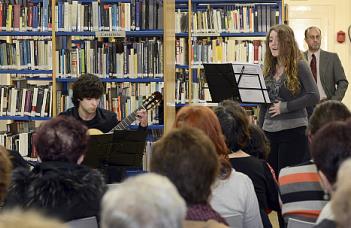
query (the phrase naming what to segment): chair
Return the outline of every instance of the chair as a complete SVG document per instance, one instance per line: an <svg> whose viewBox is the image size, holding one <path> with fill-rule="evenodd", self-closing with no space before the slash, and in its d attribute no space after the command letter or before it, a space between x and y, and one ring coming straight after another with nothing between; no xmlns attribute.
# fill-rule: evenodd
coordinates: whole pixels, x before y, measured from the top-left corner
<svg viewBox="0 0 351 228"><path fill-rule="evenodd" d="M315 223L306 221L293 218L289 218L288 220L288 224L287 228L310 228L314 227Z"/></svg>
<svg viewBox="0 0 351 228"><path fill-rule="evenodd" d="M224 217L224 218L227 222L231 228L243 228L243 216L239 214L237 215L230 216L228 217Z"/></svg>
<svg viewBox="0 0 351 228"><path fill-rule="evenodd" d="M98 224L95 216L91 217L89 217L80 219L76 219L68 222L65 224L70 228L98 228Z"/></svg>

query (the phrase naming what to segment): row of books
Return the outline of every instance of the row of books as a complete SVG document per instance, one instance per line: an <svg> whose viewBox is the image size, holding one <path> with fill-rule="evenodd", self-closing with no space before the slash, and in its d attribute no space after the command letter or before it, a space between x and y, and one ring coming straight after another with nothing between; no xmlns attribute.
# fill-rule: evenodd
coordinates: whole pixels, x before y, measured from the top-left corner
<svg viewBox="0 0 351 228"><path fill-rule="evenodd" d="M39 2L36 4L28 3L27 5L13 4L1 1L0 4L0 31L47 31L51 30L52 26L51 7L48 0L44 0Z"/></svg>
<svg viewBox="0 0 351 228"><path fill-rule="evenodd" d="M78 1L64 1L60 0L55 7L55 25L58 31L125 31L142 30L163 29L163 2L158 0L133 0L129 3L102 3L95 1L88 3L82 3ZM32 2L25 4L12 4L4 2L0 2L0 31L50 31L52 27L51 3L50 0L42 0L35 4Z"/></svg>
<svg viewBox="0 0 351 228"><path fill-rule="evenodd" d="M142 30L163 29L163 5L162 1L156 0L132 0L131 3L100 3L97 1L90 4L84 4L77 2L79 1L65 2L59 1L57 8L57 25L58 31L125 31Z"/></svg>
<svg viewBox="0 0 351 228"><path fill-rule="evenodd" d="M37 86L28 84L26 88L17 88L13 86L1 86L0 91L0 116L31 116L46 117L51 116L52 102L52 86ZM116 112L120 120L123 119L131 113L142 104L143 99L151 94L155 91L161 91L163 87L162 83L147 83L143 84L131 83L108 83L106 93L101 99L100 107ZM70 89L69 94L65 94L60 90L58 90L56 103L58 112L62 112L73 106L71 99ZM149 123L157 123L158 119L158 113L151 110Z"/></svg>
<svg viewBox="0 0 351 228"><path fill-rule="evenodd" d="M176 103L180 103L184 104L190 100L201 102L211 101L211 97L208 88L205 78L203 74L203 69L198 69L196 70L192 69L193 71L192 92L192 96L190 99L189 88L189 79L188 75L189 75L188 69L177 69L176 74L175 100Z"/></svg>
<svg viewBox="0 0 351 228"><path fill-rule="evenodd" d="M262 64L263 62L265 50L265 46L263 41L257 40L250 41L246 40L238 40L233 37L218 37L211 39L199 39L192 41L192 54L191 60L193 65L197 65L205 63L226 63L243 62L258 63ZM176 42L176 64L184 65L188 65L188 50L187 39L183 38L179 38Z"/></svg>
<svg viewBox="0 0 351 228"><path fill-rule="evenodd" d="M50 70L52 67L52 40L20 40L16 39L11 43L7 43L4 41L0 41L0 69L31 69Z"/></svg>
<svg viewBox="0 0 351 228"><path fill-rule="evenodd" d="M192 33L196 34L207 33L221 33L225 32L230 33L238 33L243 32L247 33L251 32L267 32L271 26L279 23L279 18L280 12L278 6L274 4L232 4L230 5L224 5L223 8L212 8L210 7L206 10L199 10L192 13ZM188 12L183 12L179 8L175 15L176 20L175 28L177 32L188 32Z"/></svg>
<svg viewBox="0 0 351 228"><path fill-rule="evenodd" d="M44 117L51 116L52 104L52 86L41 86L28 84L27 88L17 88L13 86L0 86L0 116L21 116Z"/></svg>
<svg viewBox="0 0 351 228"><path fill-rule="evenodd" d="M35 153L32 149L32 137L33 133L31 132L24 132L16 134L2 132L1 134L0 132L0 145L4 146L6 149L18 151L23 157L36 157Z"/></svg>
<svg viewBox="0 0 351 228"><path fill-rule="evenodd" d="M59 76L65 76L76 77L83 73L91 73L101 75L107 75L114 76L118 78L163 77L163 44L162 40L154 38L152 39L141 40L131 43L118 40L114 42L106 42L94 40L90 41L84 41L77 43L73 43L71 49L62 49L56 52L57 60L58 58L57 71Z"/></svg>

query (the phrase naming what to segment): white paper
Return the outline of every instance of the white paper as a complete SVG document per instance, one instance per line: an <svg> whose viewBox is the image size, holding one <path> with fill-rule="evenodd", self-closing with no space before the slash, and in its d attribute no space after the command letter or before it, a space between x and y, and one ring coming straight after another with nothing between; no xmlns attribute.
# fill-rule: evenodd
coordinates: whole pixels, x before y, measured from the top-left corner
<svg viewBox="0 0 351 228"><path fill-rule="evenodd" d="M262 92L262 90L241 89L239 89L239 91L242 102L249 103L271 103L269 98L268 95L267 91L263 91L263 95ZM266 98L266 100L263 99Z"/></svg>
<svg viewBox="0 0 351 228"><path fill-rule="evenodd" d="M235 78L238 85L240 95L242 102L249 103L271 103L269 98L264 79L261 67L257 64L241 63L233 63L233 69L235 74ZM240 83L239 80L240 75L241 76Z"/></svg>
<svg viewBox="0 0 351 228"><path fill-rule="evenodd" d="M266 88L263 75L262 70L259 64L239 63L235 63L234 65L233 63L233 68L235 75L236 81L237 83L241 74L242 74L240 82L238 86L240 90L240 88L249 88L266 89Z"/></svg>

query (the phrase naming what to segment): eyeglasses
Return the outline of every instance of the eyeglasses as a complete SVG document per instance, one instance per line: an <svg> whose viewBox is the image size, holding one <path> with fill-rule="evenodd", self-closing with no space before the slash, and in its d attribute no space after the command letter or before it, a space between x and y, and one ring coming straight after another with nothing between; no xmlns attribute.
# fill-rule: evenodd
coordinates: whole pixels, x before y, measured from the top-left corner
<svg viewBox="0 0 351 228"><path fill-rule="evenodd" d="M313 39L320 40L321 38L321 36L319 35L315 36L308 36L308 39L315 40Z"/></svg>

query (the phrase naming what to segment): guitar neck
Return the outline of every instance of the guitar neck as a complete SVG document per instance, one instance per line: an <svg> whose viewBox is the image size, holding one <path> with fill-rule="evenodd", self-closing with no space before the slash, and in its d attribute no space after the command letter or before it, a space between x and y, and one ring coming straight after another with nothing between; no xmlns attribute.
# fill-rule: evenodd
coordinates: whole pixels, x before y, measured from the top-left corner
<svg viewBox="0 0 351 228"><path fill-rule="evenodd" d="M130 125L131 124L136 120L137 116L137 111L140 109L138 109L136 110L121 121L112 129L112 131L117 130L123 130L127 129Z"/></svg>
<svg viewBox="0 0 351 228"><path fill-rule="evenodd" d="M124 119L119 122L111 131L118 130L126 130L137 118L137 111L141 109L143 109L147 110L143 105L141 106L135 110L129 115Z"/></svg>

